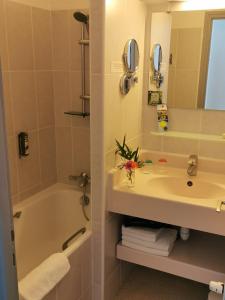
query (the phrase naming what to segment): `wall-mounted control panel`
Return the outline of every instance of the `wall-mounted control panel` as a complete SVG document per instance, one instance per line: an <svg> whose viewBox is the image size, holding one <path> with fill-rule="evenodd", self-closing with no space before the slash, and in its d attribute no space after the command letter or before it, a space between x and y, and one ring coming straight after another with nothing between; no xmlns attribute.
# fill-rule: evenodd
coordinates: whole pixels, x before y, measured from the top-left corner
<svg viewBox="0 0 225 300"><path fill-rule="evenodd" d="M19 154L19 156L20 158L25 157L29 155L29 140L28 133L24 132L20 132L18 135Z"/></svg>

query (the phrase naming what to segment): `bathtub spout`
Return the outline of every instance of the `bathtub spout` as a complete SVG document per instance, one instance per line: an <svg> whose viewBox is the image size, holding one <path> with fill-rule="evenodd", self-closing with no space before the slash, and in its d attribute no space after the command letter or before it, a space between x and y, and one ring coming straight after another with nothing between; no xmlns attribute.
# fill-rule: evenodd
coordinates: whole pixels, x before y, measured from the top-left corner
<svg viewBox="0 0 225 300"><path fill-rule="evenodd" d="M90 178L87 173L83 172L78 176L70 175L69 178L71 180L78 181L79 187L81 188L85 188L90 182Z"/></svg>

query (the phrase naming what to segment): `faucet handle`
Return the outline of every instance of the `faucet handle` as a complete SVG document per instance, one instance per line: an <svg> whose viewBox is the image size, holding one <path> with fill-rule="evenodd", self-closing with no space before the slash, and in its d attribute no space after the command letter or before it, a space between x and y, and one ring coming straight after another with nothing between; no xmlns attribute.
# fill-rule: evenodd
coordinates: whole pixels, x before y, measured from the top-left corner
<svg viewBox="0 0 225 300"><path fill-rule="evenodd" d="M196 166L198 162L198 156L195 154L193 154L189 156L188 163L190 165Z"/></svg>
<svg viewBox="0 0 225 300"><path fill-rule="evenodd" d="M84 172L83 172L78 176L70 175L69 178L71 180L78 181L79 186L82 187L87 186L88 183L90 183L90 178L88 174Z"/></svg>

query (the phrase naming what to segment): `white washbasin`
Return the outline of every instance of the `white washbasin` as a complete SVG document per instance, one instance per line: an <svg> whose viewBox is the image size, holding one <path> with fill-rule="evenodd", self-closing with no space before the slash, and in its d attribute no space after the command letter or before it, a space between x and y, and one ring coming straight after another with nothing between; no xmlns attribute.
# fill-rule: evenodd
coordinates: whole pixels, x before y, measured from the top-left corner
<svg viewBox="0 0 225 300"><path fill-rule="evenodd" d="M159 177L157 178L153 178L148 181L148 185L150 186L151 192L159 195L164 194L190 198L194 199L198 198L207 199L225 199L225 189L222 187L214 183L210 183L209 181L198 179L197 177L192 179L193 178L167 177Z"/></svg>

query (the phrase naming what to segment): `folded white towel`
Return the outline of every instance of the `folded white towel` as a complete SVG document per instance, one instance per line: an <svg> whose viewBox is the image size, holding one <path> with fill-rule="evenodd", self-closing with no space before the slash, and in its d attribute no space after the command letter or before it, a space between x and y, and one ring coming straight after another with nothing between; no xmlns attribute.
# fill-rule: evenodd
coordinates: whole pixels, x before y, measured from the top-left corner
<svg viewBox="0 0 225 300"><path fill-rule="evenodd" d="M149 248L153 248L155 249L167 251L169 250L176 239L177 234L177 230L168 228L164 228L161 233L157 240L158 241L153 242L144 240L142 240L131 235L124 234L122 235L122 239L129 242L142 246Z"/></svg>
<svg viewBox="0 0 225 300"><path fill-rule="evenodd" d="M122 240L122 245L126 246L133 249L138 250L151 254L161 256L169 256L170 252L171 252L174 245L175 244L172 244L170 249L166 250L161 250L152 248L148 248L143 246L137 245L137 244Z"/></svg>
<svg viewBox="0 0 225 300"><path fill-rule="evenodd" d="M52 255L26 276L19 282L19 291L20 297L24 300L40 300L44 298L62 279L68 272L70 268L69 259L62 253L57 253Z"/></svg>
<svg viewBox="0 0 225 300"><path fill-rule="evenodd" d="M214 292L211 291L208 295L208 300L222 300L223 298L223 296Z"/></svg>
<svg viewBox="0 0 225 300"><path fill-rule="evenodd" d="M134 227L136 226L125 227L123 224L122 229L122 234L132 235L135 237L149 241L154 242L157 240L163 229L164 228L156 229L144 227Z"/></svg>

